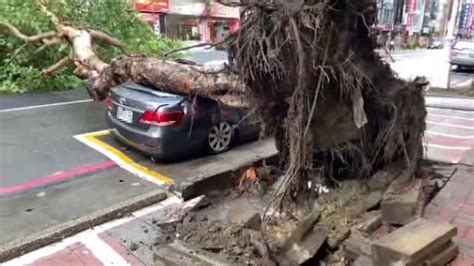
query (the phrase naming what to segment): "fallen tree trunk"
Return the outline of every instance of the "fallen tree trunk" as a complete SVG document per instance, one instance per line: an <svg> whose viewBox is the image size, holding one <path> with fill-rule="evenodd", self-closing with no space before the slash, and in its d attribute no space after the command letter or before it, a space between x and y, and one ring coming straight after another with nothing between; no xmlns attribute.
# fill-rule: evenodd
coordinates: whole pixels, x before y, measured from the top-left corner
<svg viewBox="0 0 474 266"><path fill-rule="evenodd" d="M96 99L101 100L105 98L108 92L112 87L122 83L131 81L142 84L161 91L190 96L201 96L215 99L226 104L241 106L246 104L243 98L244 88L244 83L235 75L223 73L209 72L209 69L199 66L183 64L171 61L166 61L150 57L141 56L137 57L129 56L111 63L108 67L103 70L100 75L89 78L90 84L90 89Z"/></svg>

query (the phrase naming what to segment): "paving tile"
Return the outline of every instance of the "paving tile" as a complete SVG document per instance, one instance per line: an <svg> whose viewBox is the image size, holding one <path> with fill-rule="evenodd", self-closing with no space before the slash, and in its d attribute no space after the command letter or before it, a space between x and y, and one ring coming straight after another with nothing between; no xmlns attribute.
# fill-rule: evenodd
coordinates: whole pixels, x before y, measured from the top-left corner
<svg viewBox="0 0 474 266"><path fill-rule="evenodd" d="M470 227L474 227L474 216L460 212L459 212L457 216L454 220L454 224L466 225L466 226Z"/></svg>
<svg viewBox="0 0 474 266"><path fill-rule="evenodd" d="M439 215L442 221L449 222L453 222L458 215L458 211L451 209L447 207L443 208Z"/></svg>
<svg viewBox="0 0 474 266"><path fill-rule="evenodd" d="M78 246L70 250L72 250L72 251L79 259L84 265L91 266L102 266L103 264L94 255L87 247L82 244Z"/></svg>
<svg viewBox="0 0 474 266"><path fill-rule="evenodd" d="M471 204L473 204L474 206L474 190L473 190L467 200L466 203Z"/></svg>
<svg viewBox="0 0 474 266"><path fill-rule="evenodd" d="M99 234L99 238L100 238L111 247L115 251L129 263L134 266L144 266L145 264L128 250L128 248L124 246L120 240L115 238L106 232L102 232L104 233Z"/></svg>
<svg viewBox="0 0 474 266"><path fill-rule="evenodd" d="M461 206L461 210L464 214L465 213L469 215L473 215L474 217L474 204L472 204L464 203L462 207Z"/></svg>
<svg viewBox="0 0 474 266"><path fill-rule="evenodd" d="M472 266L472 262L467 258L461 254L449 265L454 266Z"/></svg>
<svg viewBox="0 0 474 266"><path fill-rule="evenodd" d="M457 211L459 211L465 203L465 200L461 200L453 198L448 198L440 196L438 196L433 200L432 204L436 204L433 206L436 206L442 208L448 208Z"/></svg>
<svg viewBox="0 0 474 266"><path fill-rule="evenodd" d="M74 252L68 248L65 248L65 249L44 258L42 258L36 261L31 264L33 266L84 266L87 264L84 264Z"/></svg>
<svg viewBox="0 0 474 266"><path fill-rule="evenodd" d="M442 209L442 207L438 205L432 204L430 204L425 208L424 213L424 217L429 218L434 217L439 215Z"/></svg>
<svg viewBox="0 0 474 266"><path fill-rule="evenodd" d="M443 188L439 194L444 197L465 202L471 194L472 188L470 185L466 186L466 184L459 183L455 182L448 182L448 184Z"/></svg>
<svg viewBox="0 0 474 266"><path fill-rule="evenodd" d="M155 225L151 225L140 219L136 219L129 222L111 229L106 232L119 241L122 241L126 248L135 256L142 262L146 265L154 265L154 259L152 251L157 238L161 237L161 231ZM132 245L137 246L137 249L131 250Z"/></svg>
<svg viewBox="0 0 474 266"><path fill-rule="evenodd" d="M474 227L468 227L463 237L466 240L470 242L472 241L474 247Z"/></svg>
<svg viewBox="0 0 474 266"><path fill-rule="evenodd" d="M453 223L457 228L457 236L455 237L462 238L460 239L464 238L465 233L466 235L467 230L469 227L465 225L461 224L457 224Z"/></svg>

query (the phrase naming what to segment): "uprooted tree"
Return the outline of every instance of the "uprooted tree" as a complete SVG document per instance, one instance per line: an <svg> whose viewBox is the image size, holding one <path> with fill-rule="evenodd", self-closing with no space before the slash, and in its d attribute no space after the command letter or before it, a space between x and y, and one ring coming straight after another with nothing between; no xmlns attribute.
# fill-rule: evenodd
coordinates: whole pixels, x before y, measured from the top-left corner
<svg viewBox="0 0 474 266"><path fill-rule="evenodd" d="M412 82L406 82L397 78L388 66L375 51L371 27L375 21L376 6L374 2L349 0L249 0L238 2L218 2L241 7L241 30L223 43L235 59L227 71L207 72L201 67L146 56L127 55L111 62L105 62L95 50L93 44L98 42L126 49L119 40L102 32L68 24L48 9L47 3L43 0L37 0L37 7L49 17L56 31L30 36L23 35L14 25L4 21L0 25L9 30L11 35L31 43L47 44L51 40L63 40L70 44L71 55L44 71L48 74L56 73L72 62L77 75L88 80L90 94L97 100L103 100L111 87L124 82L132 81L164 91L193 97L197 95L212 98L224 104L255 106L256 112L264 122L265 133L275 137L285 170L285 192L280 202L303 202L315 191L314 184L343 177L366 178L379 168L393 161L405 161L407 174L414 174L422 157L422 141L425 113L423 95L424 80L418 79Z"/></svg>

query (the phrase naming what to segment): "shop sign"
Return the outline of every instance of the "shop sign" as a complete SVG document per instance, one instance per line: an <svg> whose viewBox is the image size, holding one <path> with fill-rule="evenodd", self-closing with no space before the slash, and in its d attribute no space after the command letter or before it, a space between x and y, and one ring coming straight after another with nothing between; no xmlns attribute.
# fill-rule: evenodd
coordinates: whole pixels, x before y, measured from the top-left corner
<svg viewBox="0 0 474 266"><path fill-rule="evenodd" d="M378 24L377 27L378 30L383 31L392 31L394 28L393 24Z"/></svg>
<svg viewBox="0 0 474 266"><path fill-rule="evenodd" d="M472 5L468 4L463 4L459 20L459 28L462 29L466 29L470 27L470 6Z"/></svg>
<svg viewBox="0 0 474 266"><path fill-rule="evenodd" d="M135 0L134 2L134 6L137 11L142 12L160 12L165 13L169 12L169 10L170 0Z"/></svg>
<svg viewBox="0 0 474 266"><path fill-rule="evenodd" d="M408 0L408 6L407 4L408 8L408 13L413 13L416 9L416 1L418 0Z"/></svg>
<svg viewBox="0 0 474 266"><path fill-rule="evenodd" d="M216 2L212 1L209 6L209 10L208 12L209 16L215 17L232 18L238 18L240 17L239 8L234 7L230 7L220 4Z"/></svg>

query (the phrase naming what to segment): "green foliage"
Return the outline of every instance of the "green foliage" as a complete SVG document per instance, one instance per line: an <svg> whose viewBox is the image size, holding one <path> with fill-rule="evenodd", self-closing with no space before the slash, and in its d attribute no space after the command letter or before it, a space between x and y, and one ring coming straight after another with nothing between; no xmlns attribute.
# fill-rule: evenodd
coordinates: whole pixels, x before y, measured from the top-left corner
<svg viewBox="0 0 474 266"><path fill-rule="evenodd" d="M152 28L139 19L137 12L133 10L129 0L47 0L47 8L60 18L61 22L75 27L100 30L125 42L127 46L126 51L133 54L144 54L157 57L165 51L179 47L181 43L165 38L160 38L155 35ZM37 46L26 44L22 41L17 39L0 26L0 93L21 93L31 91L54 90L62 90L74 88L81 84L80 80L73 75L71 70L62 73L55 77L46 77L40 74L42 69L53 64L69 53L69 46L65 43L53 45L40 52L36 52ZM9 22L27 35L31 35L54 30L53 26L49 18L42 13L34 0L9 0L2 2L0 10L0 20ZM119 57L122 53L118 48L99 44L95 48L99 55L105 60Z"/></svg>
<svg viewBox="0 0 474 266"><path fill-rule="evenodd" d="M23 93L33 91L58 90L65 90L75 88L82 84L82 80L73 75L69 70L53 77L44 77L39 69L31 66L23 66L19 65L15 62L11 62L7 67L3 68L0 74L0 94Z"/></svg>

